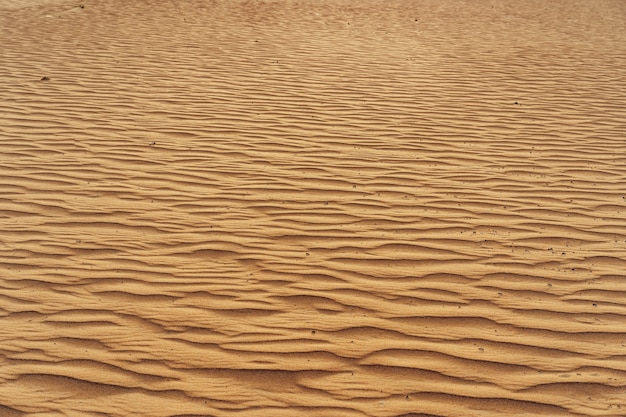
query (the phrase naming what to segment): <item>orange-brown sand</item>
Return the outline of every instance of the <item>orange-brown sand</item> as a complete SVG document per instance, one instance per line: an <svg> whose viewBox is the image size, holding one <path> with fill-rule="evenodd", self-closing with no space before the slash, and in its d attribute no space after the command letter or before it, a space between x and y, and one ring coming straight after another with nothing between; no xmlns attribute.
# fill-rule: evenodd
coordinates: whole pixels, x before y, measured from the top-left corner
<svg viewBox="0 0 626 417"><path fill-rule="evenodd" d="M156 0L0 1L0 416L626 416L626 2L619 0L397 0Z"/></svg>

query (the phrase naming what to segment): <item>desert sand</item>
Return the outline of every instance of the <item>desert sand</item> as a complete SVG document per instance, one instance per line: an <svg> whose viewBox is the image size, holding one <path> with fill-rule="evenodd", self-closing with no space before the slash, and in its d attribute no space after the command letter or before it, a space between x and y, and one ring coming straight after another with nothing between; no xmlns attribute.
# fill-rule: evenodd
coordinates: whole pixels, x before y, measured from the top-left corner
<svg viewBox="0 0 626 417"><path fill-rule="evenodd" d="M0 416L626 416L626 2L619 0L560 1L368 0L121 0L0 1Z"/></svg>

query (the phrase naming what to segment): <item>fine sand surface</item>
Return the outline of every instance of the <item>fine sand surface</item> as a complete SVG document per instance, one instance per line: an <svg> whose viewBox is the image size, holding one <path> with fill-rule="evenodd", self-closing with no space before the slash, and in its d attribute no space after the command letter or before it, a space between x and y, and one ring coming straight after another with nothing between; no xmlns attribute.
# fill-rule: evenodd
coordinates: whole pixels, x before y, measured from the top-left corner
<svg viewBox="0 0 626 417"><path fill-rule="evenodd" d="M0 1L0 416L626 416L626 2L619 0L396 0L156 0Z"/></svg>

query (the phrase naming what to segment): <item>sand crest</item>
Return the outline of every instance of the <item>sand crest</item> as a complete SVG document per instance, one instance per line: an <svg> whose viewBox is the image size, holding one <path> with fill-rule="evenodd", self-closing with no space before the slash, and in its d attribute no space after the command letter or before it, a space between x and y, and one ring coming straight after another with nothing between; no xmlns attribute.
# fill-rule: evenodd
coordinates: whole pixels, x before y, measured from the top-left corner
<svg viewBox="0 0 626 417"><path fill-rule="evenodd" d="M5 416L615 416L626 416L626 5L623 1L306 0L1 1L0 13L0 415Z"/></svg>

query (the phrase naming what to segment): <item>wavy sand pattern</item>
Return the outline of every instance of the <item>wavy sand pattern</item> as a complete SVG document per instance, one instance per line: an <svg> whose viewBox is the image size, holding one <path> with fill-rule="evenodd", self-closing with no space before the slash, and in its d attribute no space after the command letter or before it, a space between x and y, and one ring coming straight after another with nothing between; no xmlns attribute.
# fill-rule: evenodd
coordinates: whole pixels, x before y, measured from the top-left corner
<svg viewBox="0 0 626 417"><path fill-rule="evenodd" d="M330 0L314 1L86 0L83 4L61 1L1 1L0 94L0 416L625 416L626 407L626 4L622 1L416 1Z"/></svg>

